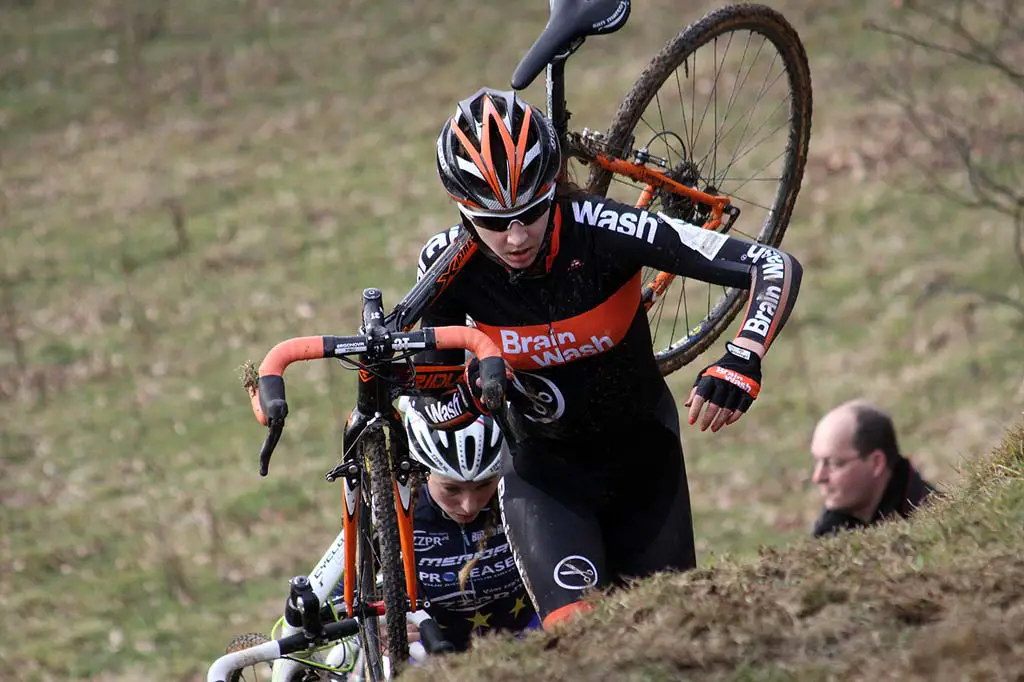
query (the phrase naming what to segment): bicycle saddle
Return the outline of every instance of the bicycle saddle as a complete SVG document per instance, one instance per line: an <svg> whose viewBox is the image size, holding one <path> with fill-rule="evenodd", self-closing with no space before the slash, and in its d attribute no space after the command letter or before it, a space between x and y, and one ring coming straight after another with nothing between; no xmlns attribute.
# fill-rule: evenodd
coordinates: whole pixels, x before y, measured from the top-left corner
<svg viewBox="0 0 1024 682"><path fill-rule="evenodd" d="M528 87L550 61L587 36L612 33L624 25L630 13L630 0L549 0L551 10L547 25L516 68L511 84L514 89L519 90Z"/></svg>

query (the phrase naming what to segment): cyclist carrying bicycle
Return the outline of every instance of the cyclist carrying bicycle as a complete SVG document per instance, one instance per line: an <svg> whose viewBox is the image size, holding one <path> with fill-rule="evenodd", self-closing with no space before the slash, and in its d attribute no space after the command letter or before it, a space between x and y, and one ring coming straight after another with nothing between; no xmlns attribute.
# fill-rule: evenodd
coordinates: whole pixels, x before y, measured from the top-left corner
<svg viewBox="0 0 1024 682"><path fill-rule="evenodd" d="M462 223L431 238L420 253L419 277L462 229L468 230L479 248L422 316L423 326L473 323L497 343L515 374L510 399L525 416L525 440L517 445L504 467L499 496L506 531L525 584L546 627L580 610L585 591L663 570L688 570L696 565L690 505L676 404L655 361L648 322L640 301L642 267L647 266L690 278L751 291L739 332L720 359L700 371L685 403L689 423L714 431L739 420L760 392L762 358L785 324L798 293L803 269L792 255L761 244L721 234L601 197L585 195L560 177L561 156L557 137L549 118L511 92L483 88L460 103L436 141L437 167L442 183L460 211ZM413 407L435 428L456 429L483 414L471 362L461 383L414 400ZM418 357L420 371L463 363L461 352L434 352Z"/></svg>

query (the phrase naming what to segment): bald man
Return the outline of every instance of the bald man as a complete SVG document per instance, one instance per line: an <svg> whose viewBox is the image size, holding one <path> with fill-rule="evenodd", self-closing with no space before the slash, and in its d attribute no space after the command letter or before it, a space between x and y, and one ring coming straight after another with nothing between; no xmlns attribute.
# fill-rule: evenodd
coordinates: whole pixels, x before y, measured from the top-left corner
<svg viewBox="0 0 1024 682"><path fill-rule="evenodd" d="M813 527L813 536L818 537L849 529L872 525L893 517L907 517L920 507L935 490L900 453L892 420L886 413L863 401L849 401L831 410L817 424L812 437L811 450L814 461L813 482L818 485L824 504L823 512Z"/></svg>

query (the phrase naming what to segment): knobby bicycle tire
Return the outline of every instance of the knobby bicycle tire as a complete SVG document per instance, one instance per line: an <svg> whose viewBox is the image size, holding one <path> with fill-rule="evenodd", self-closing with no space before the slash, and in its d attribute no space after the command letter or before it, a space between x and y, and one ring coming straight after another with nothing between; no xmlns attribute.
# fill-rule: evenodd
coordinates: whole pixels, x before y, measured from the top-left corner
<svg viewBox="0 0 1024 682"><path fill-rule="evenodd" d="M671 39L651 61L622 101L606 133L607 149L622 150L629 144L634 130L651 101L665 82L698 48L726 33L745 30L758 33L770 41L782 57L791 92L786 158L771 218L763 225L756 241L773 246L780 244L787 229L801 184L809 146L812 105L811 77L805 50L797 32L780 13L766 6L754 4L735 4L710 12ZM667 375L690 362L711 345L729 325L746 302L746 290L730 289L699 324L699 329L678 346L655 354L662 375ZM605 196L614 174L593 164L587 182L588 192Z"/></svg>
<svg viewBox="0 0 1024 682"><path fill-rule="evenodd" d="M392 678L396 675L409 658L409 650L406 627L408 606L404 567L402 559L393 480L390 459L383 428L375 428L365 436L364 454L369 463L373 506L375 516L374 523L379 551L379 559L385 608L385 627L387 635L388 655Z"/></svg>
<svg viewBox="0 0 1024 682"><path fill-rule="evenodd" d="M250 648L264 643L271 640L267 635L260 633L245 633L235 637L226 648L224 653L232 653ZM231 671L227 677L228 682L244 682L243 674L244 668Z"/></svg>
<svg viewBox="0 0 1024 682"><path fill-rule="evenodd" d="M370 477L364 472L360 489L360 494L357 529L358 546L357 557L358 595L361 602L375 601L378 597L376 583L376 574L378 566L374 537L373 517L369 502L371 496ZM360 645L364 655L365 677L373 682L385 679L381 649L379 624L377 618L367 618L360 621Z"/></svg>

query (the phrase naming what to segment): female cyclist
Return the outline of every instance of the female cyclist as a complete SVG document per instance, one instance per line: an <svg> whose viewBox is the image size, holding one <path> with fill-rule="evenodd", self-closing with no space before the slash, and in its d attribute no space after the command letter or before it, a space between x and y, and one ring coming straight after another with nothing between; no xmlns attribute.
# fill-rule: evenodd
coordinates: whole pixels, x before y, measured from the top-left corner
<svg viewBox="0 0 1024 682"><path fill-rule="evenodd" d="M686 402L689 423L714 431L738 421L760 391L761 359L786 322L798 292L802 270L795 257L758 243L715 233L598 196L587 196L561 180L559 143L549 119L511 92L484 88L461 102L436 141L437 166L441 181L461 213L461 224L432 238L421 251L420 276L461 228L469 231L479 248L423 315L423 326L473 323L497 343L515 374L511 399L524 412L526 437L507 460L499 496L506 531L525 583L545 627L581 609L584 591L662 570L686 570L696 566L692 522L676 404L654 358L648 322L640 301L643 266L721 285L749 289L751 300L739 331L718 361L701 370ZM471 362L465 381L449 391L417 398L412 405L436 428L456 428L482 413ZM450 365L463 362L459 352L425 354L417 362Z"/></svg>
<svg viewBox="0 0 1024 682"><path fill-rule="evenodd" d="M411 457L427 468L427 482L420 490L414 512L414 544L420 596L429 603L428 613L441 626L446 639L459 651L467 650L472 635L498 631L518 632L540 624L520 577L501 523L496 494L506 442L490 417L480 416L458 431L439 431L432 428L414 411L406 409L404 417Z"/></svg>

